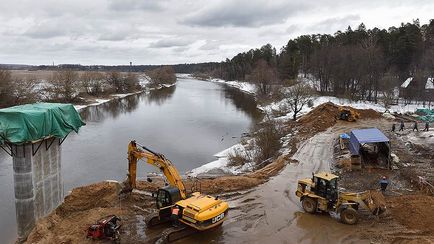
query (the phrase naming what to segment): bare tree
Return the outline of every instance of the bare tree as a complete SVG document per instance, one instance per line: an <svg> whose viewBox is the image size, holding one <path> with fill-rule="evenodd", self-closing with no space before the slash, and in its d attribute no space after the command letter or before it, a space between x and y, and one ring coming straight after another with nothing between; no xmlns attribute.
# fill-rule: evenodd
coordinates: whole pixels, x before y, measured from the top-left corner
<svg viewBox="0 0 434 244"><path fill-rule="evenodd" d="M250 80L256 84L258 90L260 95L267 95L270 93L271 89L271 85L277 81L277 72L274 67L270 67L266 61L262 59L261 59L256 62L256 63L255 67L252 72L248 78Z"/></svg>
<svg viewBox="0 0 434 244"><path fill-rule="evenodd" d="M165 84L174 84L176 81L176 76L175 71L172 66L162 66L162 67L151 70L146 72L148 76L149 76L151 80L151 84L154 86L157 86Z"/></svg>
<svg viewBox="0 0 434 244"><path fill-rule="evenodd" d="M103 90L105 79L104 81L104 76L101 72L85 71L80 77L80 81L82 86L85 90L87 94L95 96L101 95L104 91L104 88Z"/></svg>
<svg viewBox="0 0 434 244"><path fill-rule="evenodd" d="M52 77L50 81L51 86L49 89L54 97L55 100L67 102L72 102L77 99L78 95L79 81L79 76L77 72L72 70L61 70L55 72Z"/></svg>
<svg viewBox="0 0 434 244"><path fill-rule="evenodd" d="M13 88L14 104L23 104L32 103L38 101L40 98L39 93L37 87L39 85L39 81L35 78L33 77L29 77L22 80L15 80L14 84L15 84Z"/></svg>
<svg viewBox="0 0 434 244"><path fill-rule="evenodd" d="M137 75L134 73L129 72L124 78L125 89L127 92L131 92L137 90L137 89L139 85L139 81Z"/></svg>
<svg viewBox="0 0 434 244"><path fill-rule="evenodd" d="M308 85L303 83L300 83L291 87L290 87L287 93L288 99L287 97L286 101L290 109L293 113L293 120L295 121L297 117L297 115L303 108L311 99L314 93L312 88Z"/></svg>
<svg viewBox="0 0 434 244"><path fill-rule="evenodd" d="M11 73L9 70L0 70L0 107L5 107L13 105L13 98L11 92L11 87L13 87L14 86Z"/></svg>
<svg viewBox="0 0 434 244"><path fill-rule="evenodd" d="M108 83L113 89L115 92L119 93L123 93L124 91L124 86L122 77L120 72L116 71L112 71L107 74L107 78L106 78Z"/></svg>
<svg viewBox="0 0 434 244"><path fill-rule="evenodd" d="M385 75L380 79L380 84L381 84L379 88L381 92L382 96L382 101L384 108L385 106L386 111L389 111L390 107L394 102L395 98L395 87L398 79L394 76L389 73Z"/></svg>

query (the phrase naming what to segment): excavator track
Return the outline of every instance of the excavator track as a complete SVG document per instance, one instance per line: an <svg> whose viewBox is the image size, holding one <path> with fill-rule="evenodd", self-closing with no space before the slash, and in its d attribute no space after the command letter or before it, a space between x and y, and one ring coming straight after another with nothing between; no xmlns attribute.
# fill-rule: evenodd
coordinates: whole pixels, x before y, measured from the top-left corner
<svg viewBox="0 0 434 244"><path fill-rule="evenodd" d="M149 228L151 228L155 226L169 222L169 220L167 219L160 220L158 211L154 213L152 213L146 216L144 221L145 221L146 226Z"/></svg>
<svg viewBox="0 0 434 244"><path fill-rule="evenodd" d="M156 241L156 243L161 244L170 243L181 239L196 233L199 231L195 229L187 226L180 226L178 227L172 227L163 231L160 238Z"/></svg>

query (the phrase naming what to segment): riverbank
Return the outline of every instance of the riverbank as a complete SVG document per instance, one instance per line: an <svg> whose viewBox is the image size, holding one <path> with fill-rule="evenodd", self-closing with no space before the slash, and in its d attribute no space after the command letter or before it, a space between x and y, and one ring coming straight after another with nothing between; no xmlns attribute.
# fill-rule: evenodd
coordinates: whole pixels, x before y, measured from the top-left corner
<svg viewBox="0 0 434 244"><path fill-rule="evenodd" d="M348 129L382 125L386 127L389 121L370 111L361 111L366 118L355 123L336 121L324 124L318 120L308 120L318 116L322 109L316 109L304 117L305 122L298 122L290 125L294 134L289 146L290 150L286 157L282 156L263 168L256 171L237 176L226 176L200 180L202 192L219 196L229 202L231 207L230 218L239 220L222 226L229 235L221 238L228 241L233 240L269 240L282 241L286 240L293 227L284 225L282 229L275 228L276 223L286 223L292 212L298 213L297 223L319 221L333 229L335 234L325 243L333 243L339 239L379 241L383 243L412 239L423 243L432 239L432 232L423 232L423 224L415 226L405 219L398 209L403 209L402 202L411 198L412 209L418 209L412 217L424 221L422 208L434 199L427 196L426 201L420 194L409 198L407 188L398 188L403 184L409 184L410 179L391 178L395 181L393 191L400 193L385 196L392 209L377 221L364 214L357 227L346 226L327 216L314 216L302 213L299 205L294 195L297 179L309 176L312 171L330 171L335 162L333 151L337 136ZM73 223L84 228L88 224L105 215L114 213L120 215L123 220L122 241L131 242L154 242L161 231L152 230L141 233L135 230L147 228L139 218L155 211L150 193L165 184L160 181L152 183L139 181L138 190L118 202L117 195L119 188L115 182L99 183L74 189L71 194L54 213L40 221L29 237L28 243L55 242L64 242L82 240L84 244L91 242L83 239L82 228L71 228L68 234L64 233L65 228ZM357 191L364 190L369 186L362 180L367 177L364 171L348 172L340 172L342 179L341 187ZM305 224L295 236L305 241L313 240L322 236L318 234L308 235L314 225ZM264 233L257 235L234 231L238 228L253 228L254 233ZM186 178L185 183L187 190L192 186L192 181ZM302 130L307 123L317 130ZM371 169L371 173L377 175L379 171ZM284 210L289 214L274 214ZM268 215L268 221L262 221L263 217ZM401 155L406 150L400 150L397 154ZM257 221L255 227L248 224ZM406 234L397 234L397 229ZM414 185L412 192L417 189Z"/></svg>
<svg viewBox="0 0 434 244"><path fill-rule="evenodd" d="M155 87L148 87L149 81L147 82L141 82L142 90L130 93L118 94L112 94L107 96L103 98L95 98L87 99L89 100L84 99L86 104L74 104L74 108L78 111L91 106L97 106L116 99L122 99L126 97L143 93L149 93L150 91L163 89L164 88L168 88L172 87L176 85L176 82L172 84L160 84L159 86Z"/></svg>
<svg viewBox="0 0 434 244"><path fill-rule="evenodd" d="M335 104L322 104L313 108L297 121L281 119L281 123L286 126L287 132L284 146L285 152L275 160L260 169L239 175L208 178L200 180L203 192L219 196L230 203L229 218L217 233L198 234L200 242L222 241L227 242L271 241L282 242L291 238L300 242L314 242L322 239L326 243L351 240L387 243L404 238L420 242L432 240L432 232L406 222L399 212L404 208L399 204L409 199L400 195L418 191L418 186L411 183L414 179L403 175L416 176L421 173L411 173L411 170L424 169L433 155L425 154L416 146L409 153L403 145L409 145L405 138L409 136L410 132L390 136L396 145L396 153L401 160L397 171L392 171L391 178L394 183L392 190L400 194L387 196L388 202L394 206L389 214L377 220L365 215L358 226L346 226L327 216L303 214L298 200L294 195L297 180L318 171L331 171L337 161L333 153L339 134L355 128L363 128L377 126L384 131L392 122L373 110L359 110L362 119L353 123L336 120L338 109ZM73 190L70 197L65 199L65 205L58 208L52 215L39 221L29 238L27 243L58 242L74 242L83 239L84 234L80 228L72 228L68 233L64 232L71 223L85 228L87 224L93 223L96 219L112 212L120 215L124 223L121 236L123 242L153 242L162 230L147 230L143 222L143 216L155 211L154 206L145 204L155 202L148 193L165 184L158 181L152 184L147 182L139 182L138 190L120 201L116 200L118 190L117 183L102 183L78 188ZM369 187L376 188L375 183L384 172L376 169L358 171L336 171L342 178L342 187L353 190L365 190ZM423 201L424 196L415 198L412 208L417 210L413 218L424 220L423 208L432 197ZM413 133L412 136L424 141L423 133ZM317 228L324 226L334 235L331 236ZM186 178L185 183L187 189L191 189L192 181ZM398 226L403 235L399 235L394 230ZM193 236L186 241L199 242ZM365 179L369 179L371 184L366 184ZM422 158L426 164L419 164Z"/></svg>

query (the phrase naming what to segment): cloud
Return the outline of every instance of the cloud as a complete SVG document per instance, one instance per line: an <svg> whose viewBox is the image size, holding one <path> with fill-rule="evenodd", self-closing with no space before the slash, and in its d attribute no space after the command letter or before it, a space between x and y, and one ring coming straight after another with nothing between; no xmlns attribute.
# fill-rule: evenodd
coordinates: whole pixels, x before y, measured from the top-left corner
<svg viewBox="0 0 434 244"><path fill-rule="evenodd" d="M207 7L196 12L179 22L192 26L225 27L229 26L242 27L255 27L279 23L283 23L288 17L293 15L300 11L304 8L305 4L295 4L294 2L286 1L271 1L261 0L257 1L240 0L226 1L221 4L211 4Z"/></svg>
<svg viewBox="0 0 434 244"><path fill-rule="evenodd" d="M204 44L198 48L201 50L206 50L204 51L210 50L214 50L219 49L219 48L221 44L221 42L217 40L206 40L205 44Z"/></svg>
<svg viewBox="0 0 434 244"><path fill-rule="evenodd" d="M166 1L162 0L109 0L109 8L114 11L134 11L138 10L151 11L160 11L164 9L164 6Z"/></svg>
<svg viewBox="0 0 434 244"><path fill-rule="evenodd" d="M335 31L346 28L350 25L361 21L361 19L359 15L355 14L351 14L349 15L342 16L340 17L328 18L321 21L315 24L316 28L320 29L321 30L330 30Z"/></svg>
<svg viewBox="0 0 434 244"><path fill-rule="evenodd" d="M380 0L375 2L367 0L352 1L344 0L335 0L332 5L329 0L306 1L286 0L193 0L79 0L69 1L47 0L32 1L28 0L1 0L0 17L0 60L4 63L24 63L37 64L52 63L113 64L128 63L132 61L136 64L150 64L219 61L232 57L238 53L270 43L278 49L290 39L305 34L325 33L332 34L339 30L344 30L350 25L354 29L362 22L369 28L375 27L386 28L394 25L399 26L401 22L409 22L419 17L421 24L426 24L432 17L434 1L424 0L398 0L394 1Z"/></svg>
<svg viewBox="0 0 434 244"><path fill-rule="evenodd" d="M162 39L155 42L153 42L148 46L151 48L162 48L181 47L187 46L191 44L192 44L192 40L188 39L180 38L164 38L166 39Z"/></svg>

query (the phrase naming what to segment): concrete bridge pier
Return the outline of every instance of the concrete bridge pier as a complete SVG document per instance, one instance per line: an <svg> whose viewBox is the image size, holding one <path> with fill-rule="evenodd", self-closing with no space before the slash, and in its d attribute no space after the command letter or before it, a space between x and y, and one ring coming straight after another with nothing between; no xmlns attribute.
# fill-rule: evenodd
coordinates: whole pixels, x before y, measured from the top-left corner
<svg viewBox="0 0 434 244"><path fill-rule="evenodd" d="M55 138L49 138L47 139L21 145L9 145L11 150L13 159L14 179L16 215L19 239L25 239L32 229L38 219L47 215L62 202L64 194L63 189L63 183L61 173L61 139Z"/></svg>

